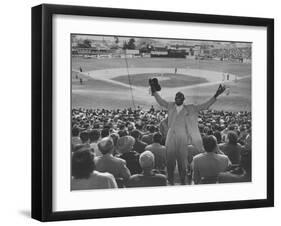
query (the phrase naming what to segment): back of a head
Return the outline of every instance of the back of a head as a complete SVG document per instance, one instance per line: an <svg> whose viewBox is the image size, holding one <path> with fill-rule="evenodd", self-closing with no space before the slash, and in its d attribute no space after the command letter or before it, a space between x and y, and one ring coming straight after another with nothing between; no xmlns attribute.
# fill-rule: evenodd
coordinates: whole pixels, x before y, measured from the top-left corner
<svg viewBox="0 0 281 226"><path fill-rule="evenodd" d="M80 128L74 127L72 129L72 136L75 137L79 136L79 129Z"/></svg>
<svg viewBox="0 0 281 226"><path fill-rule="evenodd" d="M216 130L213 135L216 137L217 141L217 143L221 143L222 138L221 133L217 130Z"/></svg>
<svg viewBox="0 0 281 226"><path fill-rule="evenodd" d="M162 140L162 135L161 134L157 132L158 133L154 133L153 138L153 142L155 143L159 143L160 144Z"/></svg>
<svg viewBox="0 0 281 226"><path fill-rule="evenodd" d="M89 132L89 137L91 141L97 141L100 137L100 131L96 129L92 130Z"/></svg>
<svg viewBox="0 0 281 226"><path fill-rule="evenodd" d="M72 176L76 179L87 179L93 171L95 167L94 162L94 156L89 149L81 149L73 153L72 158L72 165L71 163L72 169Z"/></svg>
<svg viewBox="0 0 281 226"><path fill-rule="evenodd" d="M135 138L134 138L131 136L122 136L124 137L120 137L117 142L117 149L119 153L123 154L128 152L132 150L135 143Z"/></svg>
<svg viewBox="0 0 281 226"><path fill-rule="evenodd" d="M98 147L102 154L104 155L109 153L113 150L114 146L113 141L111 137L106 137L102 139L101 140L98 144Z"/></svg>
<svg viewBox="0 0 281 226"><path fill-rule="evenodd" d="M136 140L139 139L141 134L139 130L136 129L131 132L131 136L135 138Z"/></svg>
<svg viewBox="0 0 281 226"><path fill-rule="evenodd" d="M233 131L229 131L227 135L228 140L229 144L233 144L236 145L237 143L238 138L236 133Z"/></svg>
<svg viewBox="0 0 281 226"><path fill-rule="evenodd" d="M144 151L144 152L140 154L139 158L139 162L142 169L153 169L154 167L154 154L150 151Z"/></svg>
<svg viewBox="0 0 281 226"><path fill-rule="evenodd" d="M118 134L120 138L128 135L127 131L123 130L120 130L118 133Z"/></svg>
<svg viewBox="0 0 281 226"><path fill-rule="evenodd" d="M83 143L87 142L89 140L89 136L88 132L84 131L80 133L80 138Z"/></svg>
<svg viewBox="0 0 281 226"><path fill-rule="evenodd" d="M203 139L203 145L206 152L213 152L217 147L217 141L215 136L211 135L206 135L208 136L204 136Z"/></svg>
<svg viewBox="0 0 281 226"><path fill-rule="evenodd" d="M148 130L150 133L154 133L156 129L154 125L150 125L148 129Z"/></svg>
<svg viewBox="0 0 281 226"><path fill-rule="evenodd" d="M102 129L101 134L102 139L103 138L109 136L109 129L107 128L103 128L105 129Z"/></svg>

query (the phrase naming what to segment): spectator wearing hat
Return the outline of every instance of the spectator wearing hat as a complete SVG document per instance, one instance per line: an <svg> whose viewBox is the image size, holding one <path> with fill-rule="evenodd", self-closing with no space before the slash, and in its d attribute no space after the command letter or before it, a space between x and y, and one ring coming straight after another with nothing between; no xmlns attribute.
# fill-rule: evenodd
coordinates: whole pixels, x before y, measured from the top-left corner
<svg viewBox="0 0 281 226"><path fill-rule="evenodd" d="M211 135L210 135L203 137L203 145L206 152L196 155L193 159L192 165L193 171L193 179L195 184L206 183L216 183L218 178L219 173L226 171L231 165L229 158L225 155L218 154L216 153L218 148L217 143L215 136Z"/></svg>
<svg viewBox="0 0 281 226"><path fill-rule="evenodd" d="M98 147L98 141L100 137L100 131L96 129L89 131L90 146L93 151L95 155L95 157L103 156L102 155L102 153L100 151Z"/></svg>
<svg viewBox="0 0 281 226"><path fill-rule="evenodd" d="M143 170L141 174L136 174L131 176L127 184L127 187L142 187L161 186L166 186L167 184L167 179L165 175L156 173L153 169L154 169L154 157L153 153L149 151L146 151L141 154L140 155L139 162L142 169Z"/></svg>
<svg viewBox="0 0 281 226"><path fill-rule="evenodd" d="M243 147L238 143L237 142L238 138L235 132L233 131L229 131L227 135L227 142L219 145L220 150L226 155L227 155L232 163L233 164L239 164L241 159L241 151Z"/></svg>
<svg viewBox="0 0 281 226"><path fill-rule="evenodd" d="M108 173L102 173L95 170L94 156L90 150L88 149L82 149L82 148L73 153L72 158L72 163L71 165L72 169L71 190L79 190L94 189L98 189L117 188L117 184L112 174Z"/></svg>
<svg viewBox="0 0 281 226"><path fill-rule="evenodd" d="M118 139L116 149L117 147L117 152L120 153L120 156L118 156L126 161L126 164L132 175L135 174L140 173L142 170L139 164L139 153L133 150L135 139L131 136L125 136Z"/></svg>
<svg viewBox="0 0 281 226"><path fill-rule="evenodd" d="M141 134L139 130L136 129L131 132L131 136L135 138L135 143L133 149L134 150L140 154L145 151L145 148L147 145L148 144L140 140Z"/></svg>
<svg viewBox="0 0 281 226"><path fill-rule="evenodd" d="M159 133L154 133L153 138L153 142L152 144L147 146L145 149L152 152L154 155L155 169L159 171L160 172L165 174L166 162L166 147L160 144L162 140L162 135Z"/></svg>
<svg viewBox="0 0 281 226"><path fill-rule="evenodd" d="M95 161L96 165L96 170L100 172L108 172L112 174L118 182L120 179L121 178L124 182L128 180L130 176L131 175L129 170L126 165L126 161L120 158L113 156L114 145L111 137L106 137L99 141L98 146L99 149L103 155L99 157L97 157Z"/></svg>

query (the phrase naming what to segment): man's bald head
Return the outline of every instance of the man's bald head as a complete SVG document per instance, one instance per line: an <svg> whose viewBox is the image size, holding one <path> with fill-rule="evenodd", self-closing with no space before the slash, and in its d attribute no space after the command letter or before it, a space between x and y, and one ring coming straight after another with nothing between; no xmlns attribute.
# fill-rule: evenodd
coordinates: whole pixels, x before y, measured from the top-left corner
<svg viewBox="0 0 281 226"><path fill-rule="evenodd" d="M185 99L184 94L181 92L177 92L175 96L175 102L177 106L181 106L183 103Z"/></svg>

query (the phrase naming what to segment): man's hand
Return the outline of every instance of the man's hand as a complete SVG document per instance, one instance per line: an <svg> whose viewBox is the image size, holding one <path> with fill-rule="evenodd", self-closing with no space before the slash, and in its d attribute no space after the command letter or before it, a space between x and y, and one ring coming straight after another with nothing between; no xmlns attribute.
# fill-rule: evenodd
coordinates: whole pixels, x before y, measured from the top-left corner
<svg viewBox="0 0 281 226"><path fill-rule="evenodd" d="M157 78L151 78L153 79L149 79L149 83L152 96L156 91L160 91L161 90L161 86L159 85L158 80Z"/></svg>
<svg viewBox="0 0 281 226"><path fill-rule="evenodd" d="M224 92L226 88L225 85L221 85L220 83L218 90L217 90L215 95L213 96L216 98Z"/></svg>

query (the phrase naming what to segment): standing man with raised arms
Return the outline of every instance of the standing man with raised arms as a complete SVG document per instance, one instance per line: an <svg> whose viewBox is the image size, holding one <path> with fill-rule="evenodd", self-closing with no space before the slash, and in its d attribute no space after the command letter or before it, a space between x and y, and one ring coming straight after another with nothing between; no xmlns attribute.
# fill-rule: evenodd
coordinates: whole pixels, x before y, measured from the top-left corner
<svg viewBox="0 0 281 226"><path fill-rule="evenodd" d="M184 101L185 99L184 94L180 92L176 93L174 102L168 102L161 97L158 92L162 89L158 83L158 80L154 78L149 80L150 89L152 94L159 105L168 110L168 131L166 140L167 154L167 162L168 180L171 185L175 184L174 183L174 169L177 162L181 184L185 184L186 175L187 155L187 147L191 144L196 147L198 151L202 152L204 151L202 143L202 139L198 127L198 113L199 111L208 109L216 100L218 96L224 92L225 88L224 86L220 85L214 96L207 101L201 104L196 105L192 104L184 105Z"/></svg>

